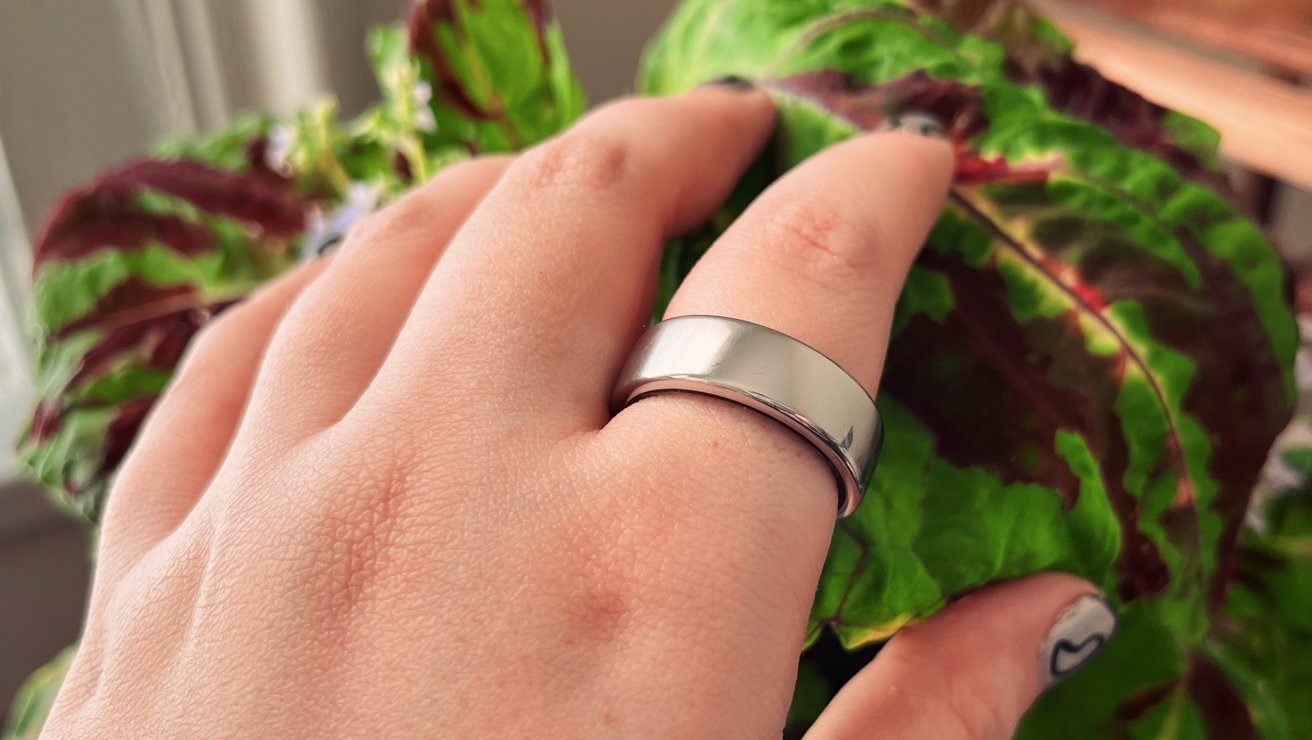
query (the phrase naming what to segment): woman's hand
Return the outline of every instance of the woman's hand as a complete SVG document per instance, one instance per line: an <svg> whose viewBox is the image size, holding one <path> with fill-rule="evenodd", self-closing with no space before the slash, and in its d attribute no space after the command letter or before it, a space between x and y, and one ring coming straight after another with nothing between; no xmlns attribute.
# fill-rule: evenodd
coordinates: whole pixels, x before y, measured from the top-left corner
<svg viewBox="0 0 1312 740"><path fill-rule="evenodd" d="M411 736L490 737L778 737L788 707L808 614L834 524L835 480L825 460L785 426L727 401L663 393L610 416L610 387L647 321L662 244L713 214L772 131L773 109L767 95L719 84L677 98L628 100L602 108L563 135L516 158L486 158L455 166L356 228L334 256L294 271L218 319L201 335L122 469L108 505L84 639L47 728L56 737ZM953 163L946 143L908 132L859 136L805 162L763 194L704 257L679 290L667 315L718 314L767 325L820 349L875 392L895 301L914 255L943 204ZM1081 648L1093 587L1069 576L1048 575L980 591L901 635L841 693L812 732L819 737L1005 737L1043 686L1066 668L1050 654L1057 638Z"/></svg>

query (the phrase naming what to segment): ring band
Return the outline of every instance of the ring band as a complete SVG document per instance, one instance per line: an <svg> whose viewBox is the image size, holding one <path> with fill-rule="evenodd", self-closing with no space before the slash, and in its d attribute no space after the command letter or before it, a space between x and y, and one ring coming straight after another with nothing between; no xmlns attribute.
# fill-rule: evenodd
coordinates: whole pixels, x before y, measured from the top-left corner
<svg viewBox="0 0 1312 740"><path fill-rule="evenodd" d="M614 413L643 397L671 390L716 396L756 410L786 425L816 447L833 466L839 489L838 516L847 516L857 509L875 466L883 439L882 423L872 398L857 380L819 351L787 335L747 321L717 316L682 316L652 325L640 339L620 376L611 399Z"/></svg>

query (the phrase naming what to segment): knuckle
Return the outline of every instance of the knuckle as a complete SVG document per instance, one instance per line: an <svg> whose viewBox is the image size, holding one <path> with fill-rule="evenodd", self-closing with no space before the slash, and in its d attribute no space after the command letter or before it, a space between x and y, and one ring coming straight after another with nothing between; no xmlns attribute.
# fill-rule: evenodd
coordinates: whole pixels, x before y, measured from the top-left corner
<svg viewBox="0 0 1312 740"><path fill-rule="evenodd" d="M205 323L192 338L174 376L164 392L165 397L190 395L194 391L203 391L210 386L216 372L216 363L220 363L225 355L224 348L229 340L229 335L239 335L245 322L243 318L250 310L245 303L230 308Z"/></svg>
<svg viewBox="0 0 1312 740"><path fill-rule="evenodd" d="M632 150L629 144L619 139L607 136L574 132L545 143L524 154L508 171L507 180L515 185L535 189L581 189L587 191L604 191L612 188L626 177Z"/></svg>
<svg viewBox="0 0 1312 740"><path fill-rule="evenodd" d="M575 499L573 516L546 525L532 536L539 576L544 583L554 583L565 637L571 643L611 644L649 626L652 615L666 611L673 597L658 563L665 561L659 553L668 552L670 533L684 530L673 525L678 516L663 508L657 517L648 515L657 507L647 502L656 497L649 483L629 471L595 468L586 475L588 494ZM652 495L632 495L636 491L652 491ZM636 510L647 505L645 512Z"/></svg>
<svg viewBox="0 0 1312 740"><path fill-rule="evenodd" d="M411 214L415 209L407 203L406 198L378 211L363 216L350 227L337 249L337 261L341 262L348 255L364 251L395 236L396 232L403 231L413 218Z"/></svg>
<svg viewBox="0 0 1312 740"><path fill-rule="evenodd" d="M185 367L196 355L205 353L206 349L216 344L221 343L226 335L235 331L239 331L239 326L244 323L243 317L251 312L250 305L251 295L243 301L229 307L215 314L199 328L191 340L188 354L181 366Z"/></svg>
<svg viewBox="0 0 1312 740"><path fill-rule="evenodd" d="M170 399L203 397L207 389L211 387L217 372L213 365L213 358L218 353L203 351L204 347L196 346L195 351L190 354L163 391L161 399ZM157 410L155 416L160 415Z"/></svg>
<svg viewBox="0 0 1312 740"><path fill-rule="evenodd" d="M342 465L327 486L332 492L312 507L308 524L303 524L308 541L302 551L315 553L315 557L308 563L306 577L307 596L328 625L341 625L380 596L379 583L391 568L398 527L399 512L413 486L405 465L389 464L359 464L344 475Z"/></svg>
<svg viewBox="0 0 1312 740"><path fill-rule="evenodd" d="M802 198L775 202L768 210L762 227L766 242L774 253L779 255L802 275L830 287L869 273L877 265L879 248L878 230L865 220L859 220L844 209L822 198Z"/></svg>
<svg viewBox="0 0 1312 740"><path fill-rule="evenodd" d="M663 106L670 98L662 99L629 95L606 101L591 112L579 125L575 130L583 133L599 130L622 130L631 122L648 120L659 115Z"/></svg>
<svg viewBox="0 0 1312 740"><path fill-rule="evenodd" d="M630 627L637 608L637 593L623 563L625 559L616 557L622 550L610 536L602 534L597 529L576 527L567 532L563 542L562 564L556 572L561 584L561 613L568 639L602 643L615 642Z"/></svg>
<svg viewBox="0 0 1312 740"><path fill-rule="evenodd" d="M451 208L452 187L465 182L478 170L502 168L509 158L502 156L483 156L457 162L444 168L435 177L413 189L403 196L380 209L364 215L352 225L338 251L337 260L342 263L344 256L355 252L368 251L411 234L422 233L431 228L434 215ZM373 258L377 255L365 255L364 259Z"/></svg>

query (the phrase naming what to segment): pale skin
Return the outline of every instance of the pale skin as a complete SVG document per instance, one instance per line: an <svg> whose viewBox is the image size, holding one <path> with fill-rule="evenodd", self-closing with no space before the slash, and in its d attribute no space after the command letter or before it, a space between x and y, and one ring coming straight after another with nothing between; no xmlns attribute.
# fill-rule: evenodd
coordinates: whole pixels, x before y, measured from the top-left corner
<svg viewBox="0 0 1312 740"><path fill-rule="evenodd" d="M768 96L712 85L680 97L626 100L601 108L563 135L517 157L477 159L454 167L356 227L333 256L298 268L217 319L199 336L119 474L106 511L84 638L46 730L50 737L777 737L785 721L811 603L833 529L836 494L832 471L806 442L776 422L723 400L670 393L640 401L612 418L606 402L620 366L647 322L662 242L710 217L764 144L775 122ZM719 314L769 325L826 353L874 393L878 385L895 300L912 261L945 199L953 163L947 143L907 132L861 135L809 159L761 195L688 276L666 315ZM810 733L813 738L1005 738L1042 689L1040 641L1062 607L1095 587L1072 576L1045 574L980 590L903 632L839 694Z"/></svg>

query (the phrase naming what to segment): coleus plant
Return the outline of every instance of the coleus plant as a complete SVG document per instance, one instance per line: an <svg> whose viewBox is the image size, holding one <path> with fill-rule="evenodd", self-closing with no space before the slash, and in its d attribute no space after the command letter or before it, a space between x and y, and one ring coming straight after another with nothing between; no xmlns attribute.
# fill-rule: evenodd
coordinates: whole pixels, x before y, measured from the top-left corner
<svg viewBox="0 0 1312 740"><path fill-rule="evenodd" d="M152 156L116 168L65 194L53 208L34 242L33 325L39 348L37 373L40 401L20 448L21 457L61 504L97 522L109 480L190 339L205 321L302 257L311 256L335 242L357 218L450 163L479 152L515 150L558 131L582 113L583 95L569 68L558 29L534 20L530 9L504 4L484 10L468 9L468 23L456 24L435 5L416 8L413 28L433 29L431 36L393 28L378 29L368 44L384 100L352 122L339 122L334 101L326 100L283 123L257 116L244 118L229 130L198 142L168 141ZM466 89L443 82L457 68L481 82Z"/></svg>
<svg viewBox="0 0 1312 740"><path fill-rule="evenodd" d="M1289 420L1295 397L1292 363L1298 335L1284 294L1281 261L1260 229L1228 203L1211 128L1146 101L1071 59L1071 46L1052 26L1013 0L685 0L646 53L639 90L667 95L731 73L754 81L775 96L779 133L721 213L699 231L670 244L660 278L665 299L712 240L768 181L826 145L914 114L942 120L957 152L955 187L900 300L879 403L888 431L880 470L860 512L839 522L818 592L790 725L805 725L877 643L964 592L995 580L1056 568L1093 579L1122 605L1122 633L1090 667L1043 698L1020 730L1023 736L1298 737L1312 731L1307 670L1285 665L1293 646L1310 634L1307 493L1285 495L1266 535L1242 529L1250 497L1274 439ZM59 501L95 521L114 470L190 337L204 321L289 264L339 238L353 219L463 156L521 148L561 131L585 108L557 26L542 0L424 0L415 4L407 28L380 28L369 41L384 100L354 121L340 122L327 102L282 123L255 118L200 143L173 143L152 157L109 172L59 202L36 242L35 318L41 400L21 451Z"/></svg>

